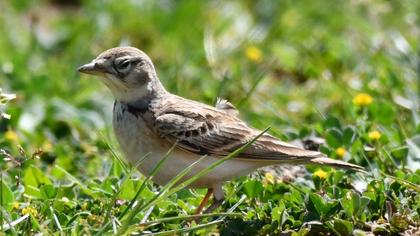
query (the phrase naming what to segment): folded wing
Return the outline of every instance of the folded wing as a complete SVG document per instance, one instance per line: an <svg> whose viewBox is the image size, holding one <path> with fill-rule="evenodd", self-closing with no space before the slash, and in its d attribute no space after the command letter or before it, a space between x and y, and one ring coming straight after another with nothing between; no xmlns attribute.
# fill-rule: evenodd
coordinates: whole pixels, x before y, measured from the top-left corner
<svg viewBox="0 0 420 236"><path fill-rule="evenodd" d="M222 157L227 155L253 139L261 132L255 129L249 127L242 121L230 112L212 107L188 100L177 97L177 99L170 99L171 103L164 106L157 112L154 127L157 132L164 138L173 143L178 142L178 147L185 150L201 155L210 155L218 157ZM301 163L310 162L310 159L324 157L322 153L302 149L281 141L274 137L268 134L264 134L257 140L246 150L235 158L250 159L257 161L265 161L294 163Z"/></svg>

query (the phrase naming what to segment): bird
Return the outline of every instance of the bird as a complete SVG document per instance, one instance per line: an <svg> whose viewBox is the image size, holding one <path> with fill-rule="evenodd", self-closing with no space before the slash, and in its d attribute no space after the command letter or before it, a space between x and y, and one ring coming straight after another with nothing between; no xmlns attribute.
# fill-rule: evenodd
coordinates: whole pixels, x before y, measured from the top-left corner
<svg viewBox="0 0 420 236"><path fill-rule="evenodd" d="M144 176L150 176L153 169L172 147L170 157L166 159L161 168L153 177L152 181L159 185L164 185L182 171L195 163L192 169L184 178L190 178L231 153L249 143L246 149L233 158L227 160L216 167L190 184L187 188L208 188L207 193L196 210L197 215L202 212L212 195L214 201L204 212L210 212L219 207L224 201L224 194L222 186L225 182L250 173L264 166L287 164L308 164L323 165L363 172L363 167L342 161L329 158L323 153L316 151L306 150L290 144L250 126L238 116L239 112L229 101L218 98L215 107L203 103L178 96L167 91L159 79L153 63L149 56L141 50L134 47L114 47L103 52L90 62L79 67L79 72L97 76L110 90L115 99L113 110L113 129L121 150L130 163L135 164L143 156L148 155L137 168Z"/></svg>

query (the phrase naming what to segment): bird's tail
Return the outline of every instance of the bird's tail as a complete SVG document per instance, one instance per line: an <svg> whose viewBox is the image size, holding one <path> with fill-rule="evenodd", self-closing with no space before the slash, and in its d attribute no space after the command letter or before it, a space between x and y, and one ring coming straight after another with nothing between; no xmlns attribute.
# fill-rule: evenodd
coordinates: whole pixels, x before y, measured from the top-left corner
<svg viewBox="0 0 420 236"><path fill-rule="evenodd" d="M344 169L367 173L364 168L358 165L349 163L343 161L332 159L328 157L324 154L319 152L314 151L310 151L299 149L299 152L290 152L286 154L283 153L276 155L271 154L271 155L267 157L263 157L253 158L254 161L269 161L273 164L295 164L302 165L311 164L323 166L327 166Z"/></svg>
<svg viewBox="0 0 420 236"><path fill-rule="evenodd" d="M325 156L321 156L319 157L311 158L306 164L325 165L326 165L337 168L347 169L360 172L366 173L366 172L363 167L353 164L342 161L329 158Z"/></svg>
<svg viewBox="0 0 420 236"><path fill-rule="evenodd" d="M363 167L353 164L338 160L332 159L327 156L323 153L316 151L302 149L302 148L283 142L272 136L267 134L260 137L256 142L257 143L246 150L246 151L240 154L238 158L251 159L255 162L269 162L273 164L306 164L325 165L337 168L341 168L366 173Z"/></svg>
<svg viewBox="0 0 420 236"><path fill-rule="evenodd" d="M305 150L296 148L296 149L281 158L277 158L277 162L281 160L283 162L287 164L293 163L298 164L311 164L324 166L326 165L331 167L344 169L367 173L364 168L358 165L349 163L343 161L332 159L323 153L315 151Z"/></svg>

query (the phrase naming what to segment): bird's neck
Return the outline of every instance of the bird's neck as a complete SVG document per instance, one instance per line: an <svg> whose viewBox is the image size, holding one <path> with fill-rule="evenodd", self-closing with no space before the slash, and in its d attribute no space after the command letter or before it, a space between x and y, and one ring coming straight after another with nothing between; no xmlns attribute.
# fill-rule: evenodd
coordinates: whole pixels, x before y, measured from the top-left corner
<svg viewBox="0 0 420 236"><path fill-rule="evenodd" d="M169 94L158 79L154 79L149 81L142 86L137 87L133 88L130 88L119 94L114 94L117 100L125 104L130 104L134 106L139 108L143 106L147 103L148 104L151 100L159 98Z"/></svg>

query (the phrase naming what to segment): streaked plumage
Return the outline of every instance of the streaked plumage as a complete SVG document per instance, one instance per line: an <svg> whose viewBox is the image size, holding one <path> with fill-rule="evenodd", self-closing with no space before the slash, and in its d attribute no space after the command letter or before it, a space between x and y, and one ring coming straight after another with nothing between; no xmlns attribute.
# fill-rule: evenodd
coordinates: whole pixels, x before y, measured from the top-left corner
<svg viewBox="0 0 420 236"><path fill-rule="evenodd" d="M262 132L249 126L237 116L238 112L234 106L226 100L218 99L215 107L180 97L167 92L158 79L153 64L148 56L136 48L128 47L120 47L107 50L90 63L80 67L79 71L101 76L104 83L110 88L116 99L113 120L114 130L122 150L130 162L134 163L148 153L152 153L138 169L147 176L155 165L165 154L169 148L176 144L176 148L159 173L152 179L159 184L164 184L203 155L208 155L205 159L197 165L187 178L195 174L217 160L226 156L256 137ZM217 203L224 198L221 188L222 183L238 176L247 174L263 166L279 164L317 164L357 170L363 170L359 166L328 158L320 152L305 150L282 141L268 134L262 134L250 147L233 159L229 160L218 167L206 176L196 181L189 187L205 187L213 190Z"/></svg>

